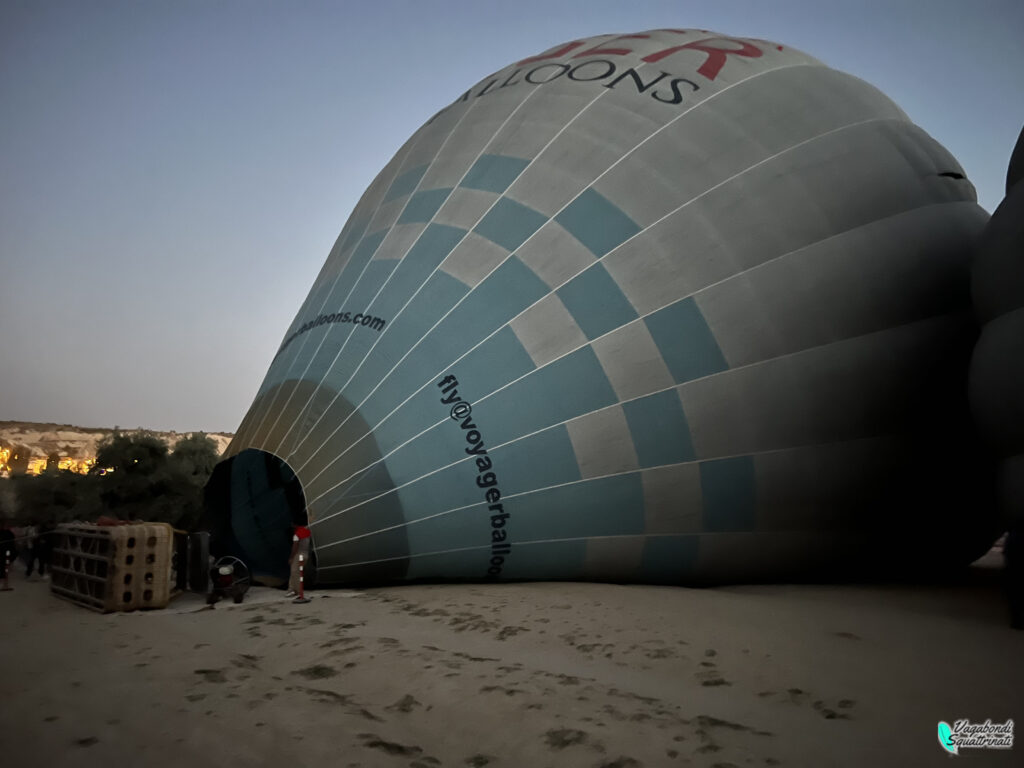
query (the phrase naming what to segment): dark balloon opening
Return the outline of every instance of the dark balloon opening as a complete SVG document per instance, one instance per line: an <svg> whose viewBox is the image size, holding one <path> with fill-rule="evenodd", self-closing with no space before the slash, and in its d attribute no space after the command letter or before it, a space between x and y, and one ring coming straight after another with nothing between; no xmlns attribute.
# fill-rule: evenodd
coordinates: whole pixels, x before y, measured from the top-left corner
<svg viewBox="0 0 1024 768"><path fill-rule="evenodd" d="M217 556L232 555L241 559L247 564L256 580L272 585L283 583L288 578L293 526L308 524L305 499L301 484L292 469L285 461L270 453L254 449L247 449L217 465L204 491L204 527L211 532L211 553Z"/></svg>

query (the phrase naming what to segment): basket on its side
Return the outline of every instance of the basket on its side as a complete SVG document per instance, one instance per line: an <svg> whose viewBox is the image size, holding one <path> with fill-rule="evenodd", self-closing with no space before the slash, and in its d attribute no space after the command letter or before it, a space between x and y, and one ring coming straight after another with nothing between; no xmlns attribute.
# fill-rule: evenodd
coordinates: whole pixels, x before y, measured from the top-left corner
<svg viewBox="0 0 1024 768"><path fill-rule="evenodd" d="M100 612L127 611L165 607L176 592L172 569L174 546L173 528L167 523L140 523L118 526L102 526L87 524L68 524L59 526L54 533L55 541L51 562L51 590L55 595Z"/></svg>

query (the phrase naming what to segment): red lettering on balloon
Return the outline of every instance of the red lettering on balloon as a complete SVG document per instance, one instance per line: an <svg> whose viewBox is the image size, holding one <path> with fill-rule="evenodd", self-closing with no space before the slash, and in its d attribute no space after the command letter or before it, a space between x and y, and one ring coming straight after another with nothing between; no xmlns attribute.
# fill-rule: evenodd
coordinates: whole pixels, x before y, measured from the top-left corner
<svg viewBox="0 0 1024 768"><path fill-rule="evenodd" d="M620 36L601 44L597 47L589 49L574 55L573 58L598 55L625 55L631 53L633 49L627 48L602 47L619 40L632 39L649 39L649 35L645 34L631 34Z"/></svg>
<svg viewBox="0 0 1024 768"><path fill-rule="evenodd" d="M713 81L725 64L729 55L734 55L752 58L762 57L763 53L759 48L745 41L731 38L709 38L669 48L646 56L642 60L649 63L657 62L678 51L687 49L700 51L707 54L707 58L698 69L697 73ZM716 47L710 43L720 41L738 44L740 49Z"/></svg>
<svg viewBox="0 0 1024 768"><path fill-rule="evenodd" d="M530 63L547 59L556 58L561 57L584 44L584 41L573 41L539 55L522 60L516 63L516 66L521 66Z"/></svg>

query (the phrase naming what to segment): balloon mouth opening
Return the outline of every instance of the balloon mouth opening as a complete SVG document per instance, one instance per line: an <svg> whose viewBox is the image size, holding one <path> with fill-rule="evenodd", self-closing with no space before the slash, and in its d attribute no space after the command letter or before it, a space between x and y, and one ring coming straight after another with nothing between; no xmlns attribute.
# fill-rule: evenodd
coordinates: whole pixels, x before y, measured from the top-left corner
<svg viewBox="0 0 1024 768"><path fill-rule="evenodd" d="M282 459L269 452L255 449L247 449L217 464L204 491L204 527L211 533L210 552L217 557L229 555L239 558L249 566L254 580L274 587L289 579L289 562L294 526L309 524L303 487L293 469Z"/></svg>

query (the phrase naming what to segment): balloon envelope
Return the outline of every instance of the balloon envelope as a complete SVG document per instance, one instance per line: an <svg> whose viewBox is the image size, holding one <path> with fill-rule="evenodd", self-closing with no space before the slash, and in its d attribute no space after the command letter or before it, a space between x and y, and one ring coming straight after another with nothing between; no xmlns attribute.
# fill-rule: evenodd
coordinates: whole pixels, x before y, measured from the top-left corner
<svg viewBox="0 0 1024 768"><path fill-rule="evenodd" d="M1004 519L1010 527L1024 527L1024 181L1020 178L1024 169L1024 135L1023 131L1010 160L1007 179L1007 194L987 224L972 265L972 291L975 313L984 324L971 360L969 393L974 416L982 434L999 457L997 496Z"/></svg>
<svg viewBox="0 0 1024 768"><path fill-rule="evenodd" d="M969 309L970 245L988 218L955 160L878 90L784 45L693 30L662 30L574 41L527 57L480 81L420 127L366 190L288 331L207 495L226 537L263 572L281 577L289 524L310 520L320 583L421 579L586 579L686 584L967 562L990 545L991 477L973 447L963 380L975 332Z"/></svg>

